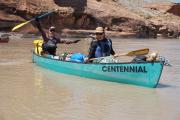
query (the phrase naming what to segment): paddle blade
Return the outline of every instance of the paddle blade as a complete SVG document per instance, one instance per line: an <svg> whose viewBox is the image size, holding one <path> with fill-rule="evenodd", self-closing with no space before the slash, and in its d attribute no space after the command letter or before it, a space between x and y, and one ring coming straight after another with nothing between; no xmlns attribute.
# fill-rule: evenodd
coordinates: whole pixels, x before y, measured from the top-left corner
<svg viewBox="0 0 180 120"><path fill-rule="evenodd" d="M149 48L146 48L142 49L131 51L130 52L118 55L119 56L132 56L145 55L149 53Z"/></svg>
<svg viewBox="0 0 180 120"><path fill-rule="evenodd" d="M17 29L18 29L27 24L32 21L27 21L25 22L20 24L16 26L11 30L14 31Z"/></svg>
<svg viewBox="0 0 180 120"><path fill-rule="evenodd" d="M147 48L143 49L141 49L132 51L126 54L128 56L134 56L141 55L145 55L149 53L149 49Z"/></svg>

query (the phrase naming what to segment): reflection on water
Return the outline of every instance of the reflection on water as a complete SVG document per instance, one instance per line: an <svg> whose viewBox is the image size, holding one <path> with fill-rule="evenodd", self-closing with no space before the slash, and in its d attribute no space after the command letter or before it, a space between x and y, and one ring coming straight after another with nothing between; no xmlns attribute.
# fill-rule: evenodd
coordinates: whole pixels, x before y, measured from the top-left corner
<svg viewBox="0 0 180 120"><path fill-rule="evenodd" d="M41 72L35 70L34 75L35 73L34 80L34 85L37 87L41 89L43 89L43 76Z"/></svg>
<svg viewBox="0 0 180 120"><path fill-rule="evenodd" d="M72 98L68 101L65 102L67 103L66 108L64 111L65 113L67 112L72 115L67 118L70 119L76 118L81 119L118 119L120 116L120 112L121 114L123 119L126 119L131 114L132 117L137 117L138 120L142 116L137 116L137 112L144 112L144 114L151 116L156 116L156 118L160 111L159 109L161 104L154 89L147 89L139 87L129 86L101 81L96 81L96 80L80 78L80 77L66 75L52 72L41 68L37 68L35 69L42 73L45 78L49 80L49 85L53 84L53 86L55 86L62 90L66 90L69 94L67 95L71 97ZM159 108L154 110L153 111L154 106ZM133 109L133 111L129 111L129 108ZM149 110L153 110L150 114ZM65 97L67 96L62 95Z"/></svg>
<svg viewBox="0 0 180 120"><path fill-rule="evenodd" d="M113 39L114 47L117 53L123 53L132 50L142 48L149 48L152 50L158 50L160 54L168 58L173 66L164 68L161 78L160 83L156 89L153 89L136 86L96 80L83 78L69 75L61 74L39 67L32 63L30 51L32 46L32 41L12 41L5 45L0 45L0 120L41 120L39 119L48 120L112 120L116 120L120 119L125 120L140 120L144 119L149 120L180 120L180 110L179 108L180 104L179 100L180 96L180 73L179 75L180 67L180 54L176 51L180 51L179 44L180 41L176 40L131 40Z"/></svg>

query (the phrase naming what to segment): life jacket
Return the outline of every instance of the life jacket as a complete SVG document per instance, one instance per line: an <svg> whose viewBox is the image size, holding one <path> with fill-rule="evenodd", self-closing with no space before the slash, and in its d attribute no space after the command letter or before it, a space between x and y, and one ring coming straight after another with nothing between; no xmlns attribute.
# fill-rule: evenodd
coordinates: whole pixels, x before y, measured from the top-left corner
<svg viewBox="0 0 180 120"><path fill-rule="evenodd" d="M44 44L45 46L53 48L57 48L56 44L57 46L57 38L53 37L54 38L49 38L49 40L45 43Z"/></svg>
<svg viewBox="0 0 180 120"><path fill-rule="evenodd" d="M43 40L35 40L33 41L34 45L34 49L35 47L34 51L36 54L41 55L42 50Z"/></svg>
<svg viewBox="0 0 180 120"><path fill-rule="evenodd" d="M105 41L97 41L97 46L95 51L95 55L96 59L98 57L110 56L112 43L110 39L106 39Z"/></svg>

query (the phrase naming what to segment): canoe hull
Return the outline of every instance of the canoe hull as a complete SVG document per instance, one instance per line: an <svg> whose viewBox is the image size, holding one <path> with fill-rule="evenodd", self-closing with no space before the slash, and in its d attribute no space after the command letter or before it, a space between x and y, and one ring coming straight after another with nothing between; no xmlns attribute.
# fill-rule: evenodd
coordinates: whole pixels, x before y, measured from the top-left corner
<svg viewBox="0 0 180 120"><path fill-rule="evenodd" d="M146 87L155 88L157 85L159 81L162 71L163 67L163 63L158 61L157 62L153 62L133 63L109 63L93 64L89 63L89 64L76 63L61 61L36 55L37 54L33 54L33 61L38 65L45 68L58 72L63 73L80 76L82 77L91 78L95 79L108 81L122 83L137 85Z"/></svg>

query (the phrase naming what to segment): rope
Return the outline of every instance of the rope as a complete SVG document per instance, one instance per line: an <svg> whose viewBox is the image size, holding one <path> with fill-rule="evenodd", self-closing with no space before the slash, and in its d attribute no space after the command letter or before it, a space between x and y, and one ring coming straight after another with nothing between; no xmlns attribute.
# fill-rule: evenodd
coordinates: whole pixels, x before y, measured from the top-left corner
<svg viewBox="0 0 180 120"><path fill-rule="evenodd" d="M163 62L164 62L164 65L167 66L173 66L169 63L171 62L163 56L158 56L158 59Z"/></svg>

